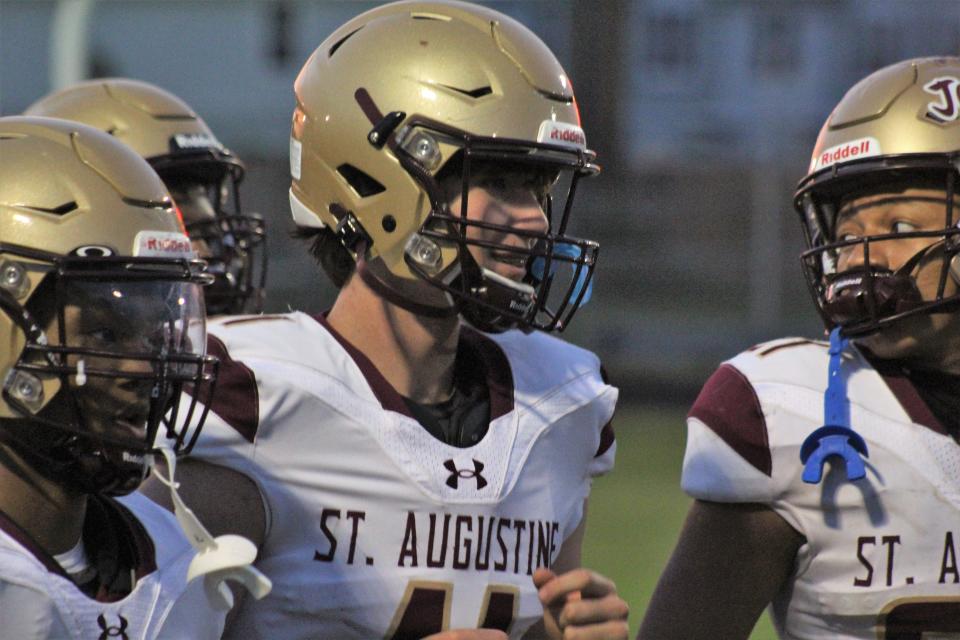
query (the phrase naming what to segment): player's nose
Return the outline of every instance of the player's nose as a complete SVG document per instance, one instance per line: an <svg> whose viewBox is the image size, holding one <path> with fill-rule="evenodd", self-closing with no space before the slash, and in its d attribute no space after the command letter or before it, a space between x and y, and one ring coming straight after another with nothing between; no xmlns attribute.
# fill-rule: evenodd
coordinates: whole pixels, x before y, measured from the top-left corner
<svg viewBox="0 0 960 640"><path fill-rule="evenodd" d="M542 204L532 197L515 200L506 205L505 208L511 227L526 234L545 234L549 229L549 224Z"/></svg>
<svg viewBox="0 0 960 640"><path fill-rule="evenodd" d="M840 249L840 266L842 270L859 269L866 268L891 270L895 268L891 260L891 241L873 241L868 238L864 238L860 241Z"/></svg>

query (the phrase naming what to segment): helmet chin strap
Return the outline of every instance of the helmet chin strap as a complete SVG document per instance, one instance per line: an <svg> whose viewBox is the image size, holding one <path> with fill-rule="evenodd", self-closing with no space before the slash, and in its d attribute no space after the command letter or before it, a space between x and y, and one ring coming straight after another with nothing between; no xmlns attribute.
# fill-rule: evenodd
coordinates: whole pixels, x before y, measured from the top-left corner
<svg viewBox="0 0 960 640"><path fill-rule="evenodd" d="M188 567L187 580L204 577L204 588L208 598L217 610L226 611L233 607L234 600L233 595L226 582L238 582L258 600L264 597L272 590L272 581L251 565L257 557L257 548L250 540L242 536L229 534L213 537L200 522L192 510L184 503L177 490L180 484L175 481L176 456L172 449L165 445L158 447L159 456L153 456L152 470L156 478L169 488L174 507L174 514L190 543L198 551ZM162 473L163 467L158 464L161 456L165 460L168 477Z"/></svg>
<svg viewBox="0 0 960 640"><path fill-rule="evenodd" d="M461 269L460 278L464 280L459 286L471 294L470 297L460 297L457 305L461 314L471 325L480 330L492 333L498 333L515 328L527 329L526 323L521 322L519 318L527 317L536 303L537 293L532 285L514 281L478 264L465 245L461 245L460 254ZM505 313L501 310L509 310L514 316Z"/></svg>
<svg viewBox="0 0 960 640"><path fill-rule="evenodd" d="M822 479L824 465L830 458L839 458L844 460L847 481L856 481L866 476L864 458L868 457L867 446L863 438L851 428L847 392L847 384L842 365L844 351L849 347L849 339L842 336L838 326L831 331L829 352L830 357L827 389L824 396L824 425L813 432L805 439L801 447L800 457L804 467L802 478L805 483L818 484Z"/></svg>

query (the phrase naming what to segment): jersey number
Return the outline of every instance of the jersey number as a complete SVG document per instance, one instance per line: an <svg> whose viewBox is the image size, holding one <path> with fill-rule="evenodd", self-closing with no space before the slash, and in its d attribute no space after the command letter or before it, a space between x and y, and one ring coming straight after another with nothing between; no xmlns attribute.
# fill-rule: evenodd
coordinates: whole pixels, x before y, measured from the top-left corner
<svg viewBox="0 0 960 640"><path fill-rule="evenodd" d="M453 587L453 583L425 581L411 581L408 585L386 636L387 640L418 640L426 636L449 629ZM488 585L483 598L478 618L477 628L497 629L507 633L516 616L519 604L519 592L516 587L505 585Z"/></svg>
<svg viewBox="0 0 960 640"><path fill-rule="evenodd" d="M921 640L927 636L923 634L950 634L951 638L960 633L960 600L950 597L939 599L932 598L921 600L900 600L887 605L880 614L879 625L883 632L882 639L887 640Z"/></svg>

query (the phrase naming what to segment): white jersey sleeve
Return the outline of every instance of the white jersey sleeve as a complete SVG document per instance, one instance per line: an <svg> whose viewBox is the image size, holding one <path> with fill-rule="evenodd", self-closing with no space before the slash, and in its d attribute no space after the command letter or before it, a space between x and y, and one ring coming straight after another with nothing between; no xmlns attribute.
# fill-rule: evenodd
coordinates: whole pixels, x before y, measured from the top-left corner
<svg viewBox="0 0 960 640"><path fill-rule="evenodd" d="M757 357L751 352L747 352L721 366L705 384L688 415L688 440L683 464L682 487L692 497L710 501L771 503L778 493L777 481L772 474L774 452L771 448L763 408L753 381L741 370L749 368L749 360Z"/></svg>
<svg viewBox="0 0 960 640"><path fill-rule="evenodd" d="M271 520L257 565L273 582L273 592L261 601L246 600L227 638L279 638L397 639L422 637L446 628L500 627L517 639L543 614L530 576L538 566L549 566L581 519L592 476L609 471L615 450L610 424L618 391L604 382L594 355L546 335L511 332L490 337L465 329L462 339L485 366L492 418L486 435L474 446L457 448L437 440L413 418L402 399L363 355L334 333L323 319L296 314L214 322L211 329L226 376L222 374L210 417L192 454L244 473L258 484Z"/></svg>
<svg viewBox="0 0 960 640"><path fill-rule="evenodd" d="M688 416L688 440L682 479L683 488L696 499L721 502L751 502L767 505L804 537L792 575L772 604L772 615L781 637L811 640L883 640L950 637L960 631L960 576L957 559L960 513L960 446L937 420L903 372L879 370L854 348L845 353L841 373L846 377L851 427L867 441L867 477L848 482L842 461L829 460L820 484L803 483L800 447L809 434L824 424L824 394L827 384L829 357L826 344L796 338L759 345L723 364L704 387Z"/></svg>
<svg viewBox="0 0 960 640"><path fill-rule="evenodd" d="M216 610L209 603L201 580L187 584L186 574L194 552L171 515L145 497L136 494L105 504L121 520L127 520L129 527L114 531L123 546L136 549L138 561L133 571L137 579L130 592L120 597L100 593L95 599L80 591L51 557L36 545L25 532L0 513L0 634L5 638L88 640L92 638L136 638L146 640L214 640L222 635L225 612Z"/></svg>

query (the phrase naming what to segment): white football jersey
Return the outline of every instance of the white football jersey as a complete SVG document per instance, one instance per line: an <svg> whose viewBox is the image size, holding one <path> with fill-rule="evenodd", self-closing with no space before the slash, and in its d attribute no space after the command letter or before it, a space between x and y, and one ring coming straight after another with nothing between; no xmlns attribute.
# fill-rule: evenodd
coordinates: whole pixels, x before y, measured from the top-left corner
<svg viewBox="0 0 960 640"><path fill-rule="evenodd" d="M551 565L565 539L579 524L592 477L611 469L615 448L610 424L618 391L604 382L595 355L546 335L509 332L491 338L465 328L460 342L484 363L490 395L491 422L487 434L473 446L459 449L436 440L410 414L404 402L364 356L332 332L324 319L296 313L212 321L211 351L222 359L221 372L212 410L193 455L240 471L258 483L268 515L267 535L256 566L273 580L273 592L261 601L245 600L230 638L335 638L339 640L419 638L442 629L487 627L506 629L516 639L543 614L530 576L537 567Z"/></svg>
<svg viewBox="0 0 960 640"><path fill-rule="evenodd" d="M772 617L781 637L812 640L943 639L960 637L960 447L939 423L906 377L895 372L879 371L854 349L847 350L842 367L847 380L851 427L865 439L868 448L867 477L855 482L847 481L842 463L827 463L821 484L803 483L800 446L809 434L824 424L824 393L827 387L829 355L826 344L799 339L787 339L759 345L722 365L706 384L688 416L688 440L683 472L683 488L693 497L709 501L763 503L771 508L807 539L798 552L791 580L771 604Z"/></svg>
<svg viewBox="0 0 960 640"><path fill-rule="evenodd" d="M84 535L101 535L104 546L132 559L137 582L129 593L121 597L104 589L94 598L87 596L71 581L52 557L37 546L16 524L0 513L0 638L48 640L199 640L220 638L226 612L213 610L207 599L202 580L186 581L187 569L195 553L172 515L141 495L134 494L119 499L93 498L88 508L88 519L93 509L103 517L86 528Z"/></svg>

